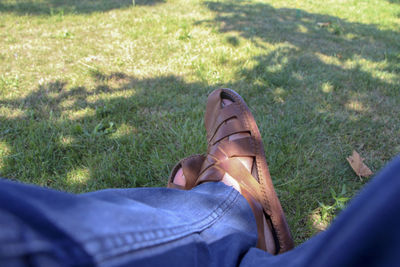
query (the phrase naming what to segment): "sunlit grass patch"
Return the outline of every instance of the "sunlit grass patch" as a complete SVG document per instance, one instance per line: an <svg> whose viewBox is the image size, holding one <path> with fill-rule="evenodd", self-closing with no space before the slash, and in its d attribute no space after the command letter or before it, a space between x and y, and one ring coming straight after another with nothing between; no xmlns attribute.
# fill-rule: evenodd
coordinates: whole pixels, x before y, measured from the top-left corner
<svg viewBox="0 0 400 267"><path fill-rule="evenodd" d="M3 168L4 160L6 157L10 156L10 149L6 142L0 142L0 171Z"/></svg>
<svg viewBox="0 0 400 267"><path fill-rule="evenodd" d="M73 186L73 185L77 184L82 185L86 185L88 181L90 178L90 171L86 168L79 168L71 171L67 174L67 178L66 179L67 183L68 183Z"/></svg>

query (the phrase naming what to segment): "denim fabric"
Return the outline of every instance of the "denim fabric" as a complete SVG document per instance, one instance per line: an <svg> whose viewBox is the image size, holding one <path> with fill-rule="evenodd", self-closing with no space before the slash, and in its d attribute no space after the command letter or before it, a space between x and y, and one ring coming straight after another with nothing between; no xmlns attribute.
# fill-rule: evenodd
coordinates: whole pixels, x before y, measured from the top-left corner
<svg viewBox="0 0 400 267"><path fill-rule="evenodd" d="M221 183L205 183L189 191L162 188L112 189L77 195L66 193L0 179L0 266L239 266L400 266L400 158L397 158L376 177L337 219L327 231L314 237L291 251L275 257L255 248L257 236L255 222L250 208L245 199L235 190Z"/></svg>
<svg viewBox="0 0 400 267"><path fill-rule="evenodd" d="M154 266L234 266L251 246L255 245L257 237L256 227L252 213L245 199L235 190L220 183L206 183L190 191L161 188L121 189L104 190L80 195L74 195L33 186L1 180L0 185L0 266L36 265L41 266L73 265L80 266L100 265L109 266L139 265Z"/></svg>

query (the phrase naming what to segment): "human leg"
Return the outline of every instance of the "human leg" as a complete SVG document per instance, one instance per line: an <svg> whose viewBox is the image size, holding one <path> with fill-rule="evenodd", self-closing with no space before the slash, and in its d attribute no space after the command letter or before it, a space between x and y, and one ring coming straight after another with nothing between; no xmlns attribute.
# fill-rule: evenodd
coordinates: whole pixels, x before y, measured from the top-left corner
<svg viewBox="0 0 400 267"><path fill-rule="evenodd" d="M327 231L320 234L289 252L275 256L253 247L256 240L255 225L249 208L245 200L235 190L219 183L205 183L190 191L172 190L160 188L156 189L125 189L107 190L81 195L72 195L42 188L0 180L0 266L30 264L51 266L60 264L89 266L94 264L108 266L151 263L155 266L168 263L175 266L201 263L210 266L231 266L240 263L244 266L396 266L400 260L400 230L398 226L400 222L400 157L397 157L371 181L369 185L350 203L348 207L335 221ZM157 230L164 229L171 217L177 220L184 230L170 230L169 235L157 234ZM196 215L203 215L201 220L194 221L192 204L196 206ZM210 227L205 224L198 226L205 219L212 222ZM216 211L216 215L211 215L210 210ZM162 204L161 208L156 206Z"/></svg>
<svg viewBox="0 0 400 267"><path fill-rule="evenodd" d="M235 190L220 183L208 183L201 185L190 191L174 190L163 188L117 189L104 190L80 195L74 195L29 185L0 180L0 266L37 264L42 266L71 265L88 266L92 265L115 266L131 265L174 266L230 266L237 265L244 253L256 243L256 229L252 213L245 199Z"/></svg>

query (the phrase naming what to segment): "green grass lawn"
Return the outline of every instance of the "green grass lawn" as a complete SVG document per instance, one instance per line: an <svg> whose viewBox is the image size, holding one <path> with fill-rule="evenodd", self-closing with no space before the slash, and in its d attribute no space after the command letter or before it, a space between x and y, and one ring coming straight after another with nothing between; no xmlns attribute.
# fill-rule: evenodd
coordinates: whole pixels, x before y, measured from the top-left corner
<svg viewBox="0 0 400 267"><path fill-rule="evenodd" d="M345 198L353 197L369 179L359 180L345 160L355 148L364 158L367 164L375 173L400 151L400 2L396 0L300 1L270 0L260 1L138 0L134 3L130 0L24 0L14 1L2 0L0 4L0 176L76 193L116 187L164 186L171 168L182 157L207 151L203 118L207 94L216 88L229 87L239 92L253 111L262 133L271 173L297 245L327 225L341 208Z"/></svg>

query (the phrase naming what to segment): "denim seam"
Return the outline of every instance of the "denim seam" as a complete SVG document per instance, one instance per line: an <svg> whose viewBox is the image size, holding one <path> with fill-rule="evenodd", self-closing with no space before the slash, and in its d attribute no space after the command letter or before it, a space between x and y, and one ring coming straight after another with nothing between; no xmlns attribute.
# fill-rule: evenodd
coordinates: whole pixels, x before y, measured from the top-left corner
<svg viewBox="0 0 400 267"><path fill-rule="evenodd" d="M200 232L211 226L223 216L238 200L239 192L232 188L231 191L224 201L219 204L210 214L192 223L184 225L171 227L166 229L154 229L146 231L136 232L127 232L105 237L100 237L84 241L84 246L91 255L99 261L105 260L133 250L141 249L145 247L159 245L163 243L179 239L197 232Z"/></svg>

